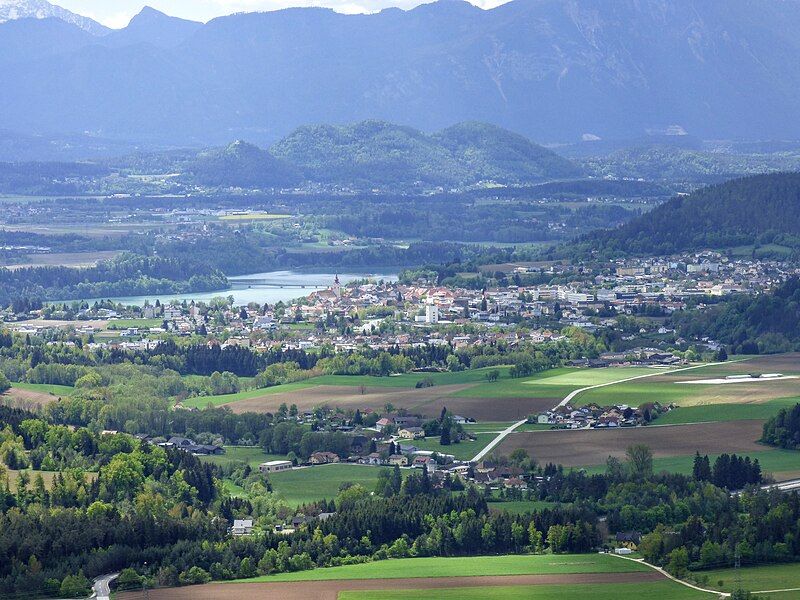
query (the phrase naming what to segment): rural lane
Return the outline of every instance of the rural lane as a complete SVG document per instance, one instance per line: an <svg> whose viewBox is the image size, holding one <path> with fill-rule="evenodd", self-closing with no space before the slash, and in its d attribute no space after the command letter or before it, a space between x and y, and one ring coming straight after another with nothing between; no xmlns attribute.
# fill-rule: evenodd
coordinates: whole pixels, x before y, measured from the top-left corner
<svg viewBox="0 0 800 600"><path fill-rule="evenodd" d="M109 574L98 577L94 580L92 598L96 600L110 600L110 583L119 576L119 573L112 573L114 574Z"/></svg>

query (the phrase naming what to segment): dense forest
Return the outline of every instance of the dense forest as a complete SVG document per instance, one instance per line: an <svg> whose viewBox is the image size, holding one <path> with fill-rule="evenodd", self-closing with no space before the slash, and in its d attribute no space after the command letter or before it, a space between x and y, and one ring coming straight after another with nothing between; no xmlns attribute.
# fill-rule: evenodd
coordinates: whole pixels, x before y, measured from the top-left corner
<svg viewBox="0 0 800 600"><path fill-rule="evenodd" d="M754 296L740 295L701 310L693 310L675 313L673 318L679 332L682 336L709 336L724 343L736 353L750 354L787 352L800 349L800 278L792 277L771 292Z"/></svg>
<svg viewBox="0 0 800 600"><path fill-rule="evenodd" d="M762 440L765 443L787 449L800 449L800 403L791 408L784 408L780 410L778 414L770 419L764 426L764 430Z"/></svg>
<svg viewBox="0 0 800 600"><path fill-rule="evenodd" d="M578 255L613 256L628 254L645 254L668 255L680 252L708 248L718 249L746 245L778 244L796 249L800 248L800 173L780 173L748 177L701 189L687 196L675 197L652 211L614 230L593 232L580 239L569 252Z"/></svg>
<svg viewBox="0 0 800 600"><path fill-rule="evenodd" d="M181 293L192 291L209 291L227 288L228 282L224 274L216 268L208 266L190 254L180 257L163 257L145 256L126 253L110 260L98 263L95 267L78 269L65 267L49 267L23 268L15 270L0 269L0 305L6 306L21 298L35 298L41 300L108 297L132 295Z"/></svg>

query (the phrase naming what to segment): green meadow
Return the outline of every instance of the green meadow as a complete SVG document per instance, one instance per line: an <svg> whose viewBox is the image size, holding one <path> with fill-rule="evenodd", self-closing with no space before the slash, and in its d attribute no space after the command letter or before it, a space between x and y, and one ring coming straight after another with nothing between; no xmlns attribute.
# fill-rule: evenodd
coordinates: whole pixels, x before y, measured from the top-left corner
<svg viewBox="0 0 800 600"><path fill-rule="evenodd" d="M74 388L70 386L50 384L36 384L16 382L12 384L12 388L28 391L50 394L56 396L68 396L74 392Z"/></svg>
<svg viewBox="0 0 800 600"><path fill-rule="evenodd" d="M215 407L243 400L279 393L295 391L316 385L307 381L287 384L266 388L255 389L232 394L209 396L200 396L186 399L182 402L183 406L190 408L197 408L201 409L206 408L209 404Z"/></svg>
<svg viewBox="0 0 800 600"><path fill-rule="evenodd" d="M763 472L771 474L779 480L800 477L800 451L776 449L767 449L763 451L746 453L752 459L758 459ZM676 456L672 457L655 458L653 462L654 472L664 471L690 475L692 471L694 456ZM584 468L590 474L601 473L605 471L605 465L595 465ZM711 453L709 457L712 462L720 455Z"/></svg>
<svg viewBox="0 0 800 600"><path fill-rule="evenodd" d="M423 440L416 440L407 442L422 450L432 451L452 455L457 459L468 460L477 454L496 437L496 433L477 433L476 436L476 441L463 441L459 443L442 446L439 437L430 437Z"/></svg>
<svg viewBox="0 0 800 600"><path fill-rule="evenodd" d="M578 585L548 585L485 587L423 590L349 591L340 592L338 600L562 600L582 598L590 598L594 600L698 600L710 598L709 594L697 591L671 581L660 582Z"/></svg>
<svg viewBox="0 0 800 600"><path fill-rule="evenodd" d="M743 588L752 591L800 588L800 564L796 563L743 567L737 571L732 568L696 572L695 576L708 576L708 587L722 591L731 592L736 586L737 578L741 580ZM800 590L795 597L800 598Z"/></svg>
<svg viewBox="0 0 800 600"><path fill-rule="evenodd" d="M722 404L714 404L680 407L658 418L657 423L658 425L741 420L766 420L773 416L782 408L791 408L800 402L800 396L791 398L784 398L755 403L741 404L728 403Z"/></svg>
<svg viewBox="0 0 800 600"><path fill-rule="evenodd" d="M497 576L508 575L642 572L650 569L637 563L602 554L582 555L517 555L458 557L434 557L384 560L360 564L273 575L244 580L248 582L307 581L415 578L427 578L469 576Z"/></svg>
<svg viewBox="0 0 800 600"><path fill-rule="evenodd" d="M274 491L290 504L295 505L305 504L324 499L333 499L338 494L341 483L348 482L361 485L369 491L374 491L381 468L373 466L346 464L333 464L299 469L270 474L269 479Z"/></svg>

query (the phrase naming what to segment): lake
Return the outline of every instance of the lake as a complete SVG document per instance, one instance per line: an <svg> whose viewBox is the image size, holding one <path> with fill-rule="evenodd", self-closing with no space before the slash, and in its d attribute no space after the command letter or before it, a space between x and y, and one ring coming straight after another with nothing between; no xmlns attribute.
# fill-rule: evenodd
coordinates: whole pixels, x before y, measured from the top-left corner
<svg viewBox="0 0 800 600"><path fill-rule="evenodd" d="M162 304L167 304L173 300L200 301L206 302L213 298L233 296L235 306L242 306L254 302L261 304L273 304L279 301L288 301L305 296L316 290L327 289L332 285L336 273L303 272L287 270L228 277L231 288L223 290L208 292L167 295L153 295L110 298L112 302L141 307L147 299L153 305L157 299ZM382 279L386 281L397 281L397 269L374 269L370 271L338 273L340 283L344 285L355 280L367 278ZM96 299L86 300L91 303Z"/></svg>

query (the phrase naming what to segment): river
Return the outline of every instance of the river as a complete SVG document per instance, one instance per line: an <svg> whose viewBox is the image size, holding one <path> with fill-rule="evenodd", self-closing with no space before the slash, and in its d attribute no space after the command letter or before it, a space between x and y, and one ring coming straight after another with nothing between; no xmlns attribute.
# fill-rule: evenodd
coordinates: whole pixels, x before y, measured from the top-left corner
<svg viewBox="0 0 800 600"><path fill-rule="evenodd" d="M157 299L164 305L174 300L199 301L206 302L213 298L233 296L235 306L242 306L254 302L261 304L273 304L279 301L287 301L305 296L316 290L327 289L333 284L335 273L329 273L294 271L275 271L228 277L230 289L207 292L166 295L156 295L121 297L106 299L126 305L141 306L148 300L153 305ZM377 268L369 271L338 273L340 284L344 285L355 280L367 278L381 279L385 281L397 281L397 269L381 269ZM88 300L91 304L95 299Z"/></svg>

